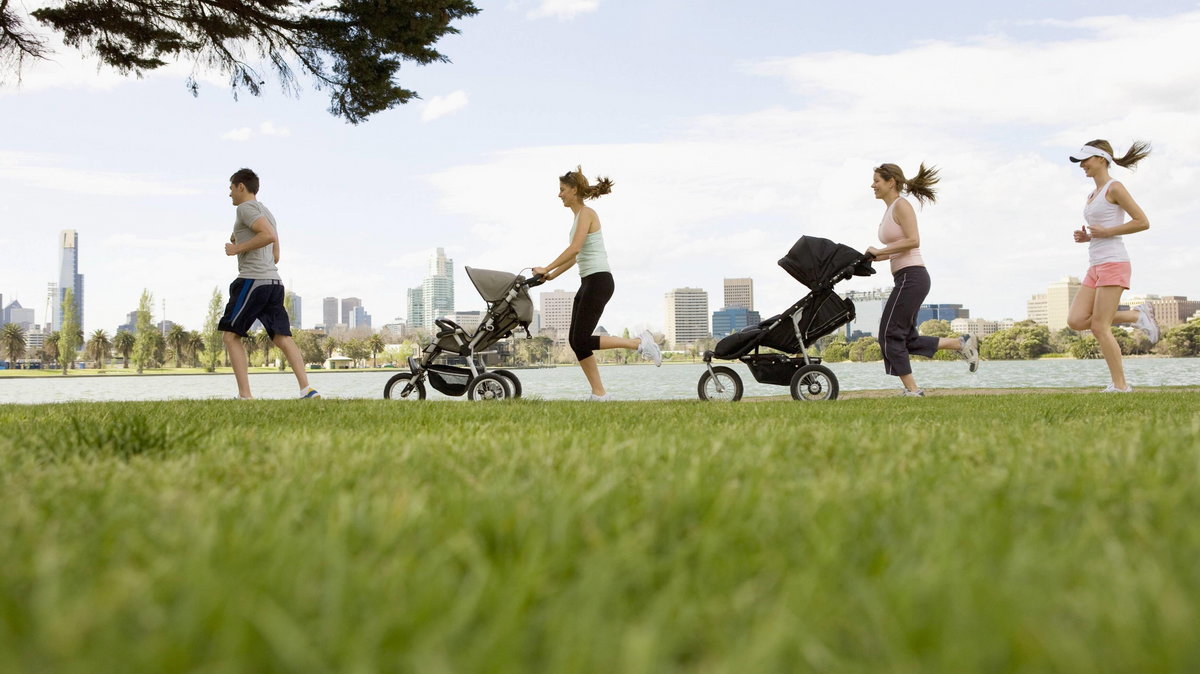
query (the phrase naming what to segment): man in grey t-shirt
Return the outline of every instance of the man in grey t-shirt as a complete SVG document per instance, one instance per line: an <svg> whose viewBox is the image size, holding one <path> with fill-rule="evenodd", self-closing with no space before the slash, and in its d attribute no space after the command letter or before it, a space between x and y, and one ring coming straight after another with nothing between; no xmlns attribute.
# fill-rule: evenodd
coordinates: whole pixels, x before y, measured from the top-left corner
<svg viewBox="0 0 1200 674"><path fill-rule="evenodd" d="M291 336L289 317L283 305L285 291L276 267L280 257L280 247L275 218L267 208L257 200L260 179L251 169L242 168L230 177L230 197L237 210L233 233L225 247L225 254L238 257L238 277L230 286L229 300L225 312L218 325L237 380L240 398L252 398L248 378L248 358L242 340L256 320L262 323L272 341L283 352L297 379L301 398L320 398L319 394L309 385L302 356Z"/></svg>

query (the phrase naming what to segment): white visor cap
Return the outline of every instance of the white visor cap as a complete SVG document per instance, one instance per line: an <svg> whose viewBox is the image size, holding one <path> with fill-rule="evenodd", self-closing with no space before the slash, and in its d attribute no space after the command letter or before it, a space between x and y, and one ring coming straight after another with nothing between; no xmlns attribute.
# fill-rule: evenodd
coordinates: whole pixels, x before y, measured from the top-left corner
<svg viewBox="0 0 1200 674"><path fill-rule="evenodd" d="M1103 150L1089 145L1085 145L1069 157L1070 161L1075 162L1080 162L1090 157L1096 156L1105 158L1110 165L1115 163L1112 156Z"/></svg>

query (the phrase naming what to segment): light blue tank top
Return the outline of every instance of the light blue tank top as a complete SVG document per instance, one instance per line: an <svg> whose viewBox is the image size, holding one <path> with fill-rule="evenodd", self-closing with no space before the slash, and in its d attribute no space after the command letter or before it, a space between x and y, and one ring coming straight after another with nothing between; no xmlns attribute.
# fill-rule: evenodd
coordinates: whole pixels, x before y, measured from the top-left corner
<svg viewBox="0 0 1200 674"><path fill-rule="evenodd" d="M597 231L587 234L582 248L576 258L580 276L584 277L599 272L611 272L607 258L602 231ZM570 233L569 242L574 240L579 221L579 213L577 213Z"/></svg>

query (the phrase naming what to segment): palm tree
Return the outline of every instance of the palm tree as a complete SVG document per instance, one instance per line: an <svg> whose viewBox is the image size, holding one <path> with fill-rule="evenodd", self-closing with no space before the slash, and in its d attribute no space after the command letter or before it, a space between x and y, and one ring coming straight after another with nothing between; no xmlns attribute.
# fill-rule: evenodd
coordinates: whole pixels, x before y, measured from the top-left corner
<svg viewBox="0 0 1200 674"><path fill-rule="evenodd" d="M26 348L26 344L25 333L21 326L15 323L9 323L4 325L2 335L0 335L0 349L2 349L8 361L15 362L24 356Z"/></svg>
<svg viewBox="0 0 1200 674"><path fill-rule="evenodd" d="M200 367L199 354L205 350L205 342L202 334L197 331L189 331L187 334L186 350L192 367Z"/></svg>
<svg viewBox="0 0 1200 674"><path fill-rule="evenodd" d="M263 367L267 367L270 354L274 344L268 333L264 330L260 330L255 336L256 344L262 355L263 361Z"/></svg>
<svg viewBox="0 0 1200 674"><path fill-rule="evenodd" d="M169 330L166 337L166 342L173 352L177 368L182 367L184 351L187 349L188 333L181 325L175 324Z"/></svg>
<svg viewBox="0 0 1200 674"><path fill-rule="evenodd" d="M113 339L113 348L121 354L124 362L124 368L128 370L130 358L130 355L136 342L136 336L131 332L124 330L119 330Z"/></svg>
<svg viewBox="0 0 1200 674"><path fill-rule="evenodd" d="M52 331L45 337L43 345L43 352L45 356L44 361L48 361L52 364L57 363L59 358L59 349L60 333L57 331Z"/></svg>
<svg viewBox="0 0 1200 674"><path fill-rule="evenodd" d="M385 345L382 336L377 333L372 335L367 339L366 344L371 353L373 367L378 367L377 362L376 355L385 349Z"/></svg>
<svg viewBox="0 0 1200 674"><path fill-rule="evenodd" d="M104 329L97 329L92 334L87 343L86 348L87 357L96 361L98 369L104 369L104 360L108 356L112 346L112 342Z"/></svg>
<svg viewBox="0 0 1200 674"><path fill-rule="evenodd" d="M338 350L343 345L340 341L332 337L328 337L325 341L323 345L325 351L326 359L332 358L334 352Z"/></svg>

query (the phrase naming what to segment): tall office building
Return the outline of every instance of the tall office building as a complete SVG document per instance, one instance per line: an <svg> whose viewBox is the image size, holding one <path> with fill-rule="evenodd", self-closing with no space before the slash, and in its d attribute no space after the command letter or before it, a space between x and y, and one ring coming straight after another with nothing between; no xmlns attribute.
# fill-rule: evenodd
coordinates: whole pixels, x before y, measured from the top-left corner
<svg viewBox="0 0 1200 674"><path fill-rule="evenodd" d="M351 325L351 318L355 309L362 306L362 302L359 297L341 298L341 306L340 323L349 326Z"/></svg>
<svg viewBox="0 0 1200 674"><path fill-rule="evenodd" d="M323 326L326 334L332 334L333 329L339 324L338 298L334 297L327 297L323 299Z"/></svg>
<svg viewBox="0 0 1200 674"><path fill-rule="evenodd" d="M437 248L429 263L429 273L422 282L421 291L423 306L423 327L431 330L434 326L434 320L451 315L454 311L454 279L453 260L446 257L443 248Z"/></svg>
<svg viewBox="0 0 1200 674"><path fill-rule="evenodd" d="M1051 334L1067 327L1067 318L1071 304L1080 290L1081 284L1078 278L1068 276L1048 286L1046 293L1037 294L1027 301L1027 317L1036 323L1047 326Z"/></svg>
<svg viewBox="0 0 1200 674"><path fill-rule="evenodd" d="M371 328L371 317L360 304L354 307L353 310L349 316L349 320L347 324L350 329Z"/></svg>
<svg viewBox="0 0 1200 674"><path fill-rule="evenodd" d="M541 292L539 297L540 317L540 328L535 334L539 335L544 334L553 338L556 345L565 345L568 340L571 315L576 292L557 289L552 292Z"/></svg>
<svg viewBox="0 0 1200 674"><path fill-rule="evenodd" d="M751 278L724 278L724 308L728 309L741 308L753 311L754 307L753 292L753 282Z"/></svg>
<svg viewBox="0 0 1200 674"><path fill-rule="evenodd" d="M844 333L847 339L854 339L856 333L860 336L877 336L881 321L884 307L891 292L891 288L866 291L849 291L841 296L854 302L856 316L854 320L845 326Z"/></svg>
<svg viewBox="0 0 1200 674"><path fill-rule="evenodd" d="M680 288L665 293L665 304L666 338L673 348L710 337L708 296L707 292L698 288Z"/></svg>
<svg viewBox="0 0 1200 674"><path fill-rule="evenodd" d="M411 329L421 329L425 328L425 317L423 291L421 287L407 289L407 326Z"/></svg>
<svg viewBox="0 0 1200 674"><path fill-rule="evenodd" d="M0 324L4 324L11 323L19 325L22 329L28 331L35 325L34 309L23 308L19 301L15 300L3 308L3 313L0 317Z"/></svg>
<svg viewBox="0 0 1200 674"><path fill-rule="evenodd" d="M301 329L302 321L301 322L302 312L302 298L290 290L286 291L286 299L290 300L289 324L292 329Z"/></svg>
<svg viewBox="0 0 1200 674"><path fill-rule="evenodd" d="M59 272L52 323L52 330L58 330L62 325L63 318L62 309L62 302L68 289L72 291L75 308L75 323L83 330L84 306L84 276L78 273L79 260L78 236L76 230L63 230L59 236L60 254Z"/></svg>

